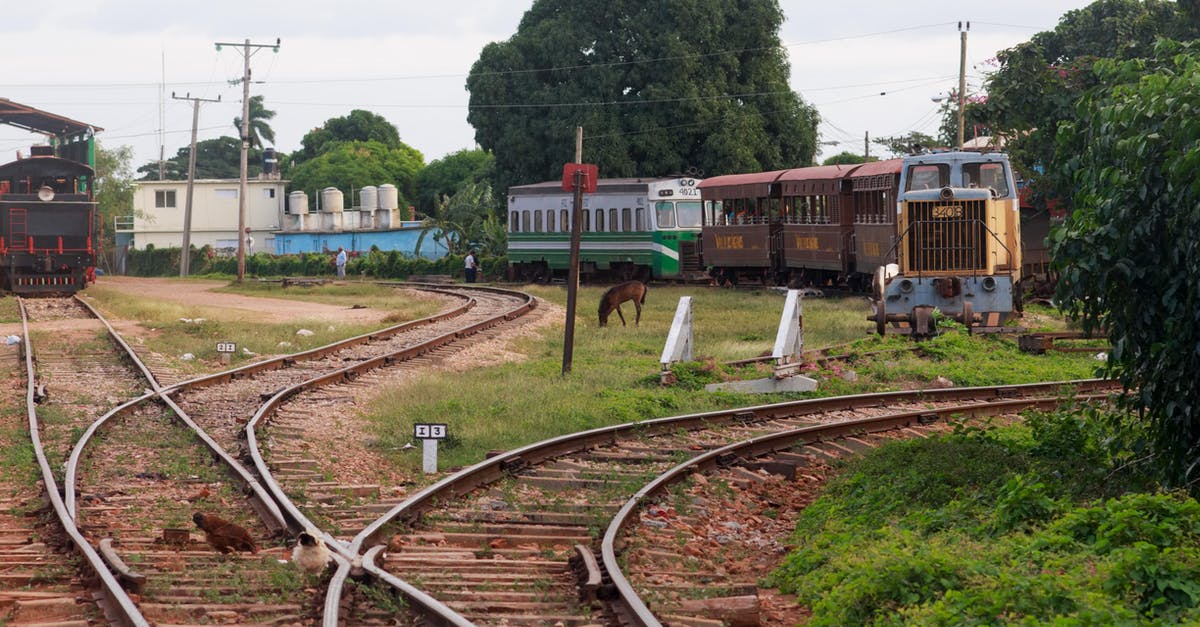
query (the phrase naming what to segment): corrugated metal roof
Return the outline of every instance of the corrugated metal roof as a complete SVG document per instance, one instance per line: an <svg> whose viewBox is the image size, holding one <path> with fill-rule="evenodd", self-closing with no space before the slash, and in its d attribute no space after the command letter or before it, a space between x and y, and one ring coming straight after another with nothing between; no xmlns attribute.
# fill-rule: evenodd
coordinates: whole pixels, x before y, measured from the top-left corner
<svg viewBox="0 0 1200 627"><path fill-rule="evenodd" d="M782 174L788 170L779 170L775 171L717 176L703 180L698 186L704 199L719 200L724 200L736 198L757 198L769 196L770 185Z"/></svg>
<svg viewBox="0 0 1200 627"><path fill-rule="evenodd" d="M0 123L6 124L27 130L57 137L65 137L86 133L89 129L95 132L103 131L101 128L14 102L5 98L0 98Z"/></svg>
<svg viewBox="0 0 1200 627"><path fill-rule="evenodd" d="M903 159L898 158L865 163L858 167L851 175L853 178L882 175L887 174L898 174L901 170Z"/></svg>

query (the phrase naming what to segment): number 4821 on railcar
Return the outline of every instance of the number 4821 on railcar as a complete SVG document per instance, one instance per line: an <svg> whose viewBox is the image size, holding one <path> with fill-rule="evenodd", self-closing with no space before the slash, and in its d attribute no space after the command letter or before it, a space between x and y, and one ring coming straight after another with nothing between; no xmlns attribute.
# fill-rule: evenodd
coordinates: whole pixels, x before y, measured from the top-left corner
<svg viewBox="0 0 1200 627"><path fill-rule="evenodd" d="M0 166L0 289L18 294L41 293L73 293L86 287L87 281L93 281L99 237L96 204L93 200L94 172L91 167L75 161L54 156L51 146L35 146L30 157Z"/></svg>

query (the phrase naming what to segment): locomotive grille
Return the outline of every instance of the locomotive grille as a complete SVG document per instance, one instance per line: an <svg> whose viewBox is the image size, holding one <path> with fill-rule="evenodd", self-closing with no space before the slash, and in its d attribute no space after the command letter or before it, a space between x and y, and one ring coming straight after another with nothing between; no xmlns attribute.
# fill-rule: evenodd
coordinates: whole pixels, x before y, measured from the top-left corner
<svg viewBox="0 0 1200 627"><path fill-rule="evenodd" d="M680 270L685 272L690 271L697 271L701 270L699 255L697 248L697 243L693 241L680 241Z"/></svg>
<svg viewBox="0 0 1200 627"><path fill-rule="evenodd" d="M911 201L907 203L909 226L906 241L907 256L913 272L965 272L986 271L986 252L988 232L985 223L987 200L946 201Z"/></svg>

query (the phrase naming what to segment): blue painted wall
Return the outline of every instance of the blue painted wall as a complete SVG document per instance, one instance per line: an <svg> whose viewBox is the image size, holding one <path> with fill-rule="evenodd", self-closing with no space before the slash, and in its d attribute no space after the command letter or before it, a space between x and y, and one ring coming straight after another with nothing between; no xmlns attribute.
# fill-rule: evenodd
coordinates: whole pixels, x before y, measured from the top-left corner
<svg viewBox="0 0 1200 627"><path fill-rule="evenodd" d="M307 252L319 252L336 251L340 246L349 251L367 252L374 246L383 251L396 250L408 256L415 256L416 243L422 232L418 222L404 222L402 228L390 230L339 231L335 232L303 231L274 232L275 254L297 254ZM421 258L438 259L447 254L447 249L441 244L434 241L433 234L428 233L421 244Z"/></svg>

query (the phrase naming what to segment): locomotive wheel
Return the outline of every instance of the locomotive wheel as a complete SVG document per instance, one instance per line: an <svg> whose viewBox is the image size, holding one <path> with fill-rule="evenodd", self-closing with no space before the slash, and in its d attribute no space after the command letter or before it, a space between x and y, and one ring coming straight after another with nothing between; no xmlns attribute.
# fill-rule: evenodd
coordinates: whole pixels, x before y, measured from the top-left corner
<svg viewBox="0 0 1200 627"><path fill-rule="evenodd" d="M884 300L878 300L876 303L874 318L877 334L881 337L885 336L886 324L886 308Z"/></svg>
<svg viewBox="0 0 1200 627"><path fill-rule="evenodd" d="M973 309L971 303L967 302L963 302L962 317L963 323L966 328L968 335L972 334L973 324L974 326L973 313Z"/></svg>

